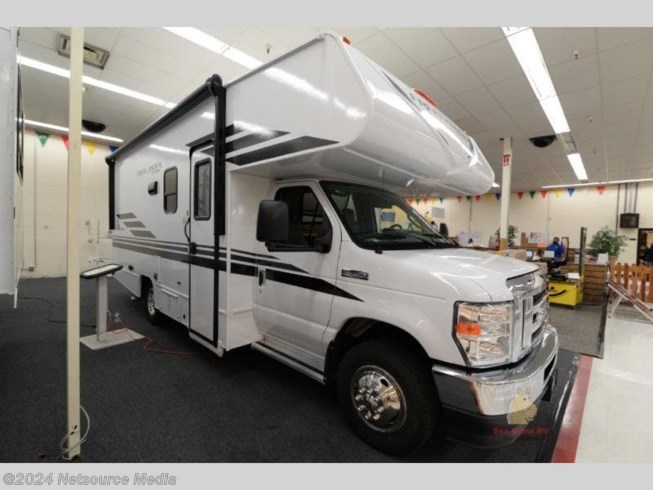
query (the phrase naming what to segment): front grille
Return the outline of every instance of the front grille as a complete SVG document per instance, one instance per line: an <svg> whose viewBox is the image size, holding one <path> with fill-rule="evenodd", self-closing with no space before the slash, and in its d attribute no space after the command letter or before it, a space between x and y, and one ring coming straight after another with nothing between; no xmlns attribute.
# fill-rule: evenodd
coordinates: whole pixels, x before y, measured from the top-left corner
<svg viewBox="0 0 653 490"><path fill-rule="evenodd" d="M545 278L541 275L532 273L525 276L509 279L507 285L515 295L515 312L513 338L513 360L517 361L523 357L529 352L532 345L542 333L548 318L548 296Z"/></svg>

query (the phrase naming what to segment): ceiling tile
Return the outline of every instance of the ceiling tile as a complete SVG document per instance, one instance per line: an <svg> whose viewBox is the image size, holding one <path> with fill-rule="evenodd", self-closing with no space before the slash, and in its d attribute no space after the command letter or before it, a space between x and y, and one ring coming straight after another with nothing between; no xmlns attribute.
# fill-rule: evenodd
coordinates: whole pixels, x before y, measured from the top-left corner
<svg viewBox="0 0 653 490"><path fill-rule="evenodd" d="M445 27L440 29L454 46L458 52L462 54L485 45L493 42L504 37L502 30L498 27L488 27L484 28L468 27Z"/></svg>
<svg viewBox="0 0 653 490"><path fill-rule="evenodd" d="M432 77L449 93L454 95L469 91L484 85L462 58L454 58L438 64L426 70L428 74Z"/></svg>
<svg viewBox="0 0 653 490"><path fill-rule="evenodd" d="M524 75L489 85L488 88L499 102L504 108L527 103L536 103L537 101L529 82Z"/></svg>
<svg viewBox="0 0 653 490"><path fill-rule="evenodd" d="M618 80L627 78L646 73L650 73L653 60L653 38L649 38L644 40L631 43L606 51L600 52L600 67L601 83L607 83Z"/></svg>
<svg viewBox="0 0 653 490"><path fill-rule="evenodd" d="M456 100L462 104L471 114L476 115L494 111L500 108L499 104L488 89L484 87L480 87L471 91L460 94L455 96Z"/></svg>
<svg viewBox="0 0 653 490"><path fill-rule="evenodd" d="M605 124L611 124L622 123L630 121L639 121L642 105L639 101L634 103L622 104L603 108L603 119Z"/></svg>
<svg viewBox="0 0 653 490"><path fill-rule="evenodd" d="M452 97L450 97L438 101L438 104L441 111L451 119L455 121L461 119L465 118L470 116L469 112L459 103Z"/></svg>
<svg viewBox="0 0 653 490"><path fill-rule="evenodd" d="M405 54L422 67L429 67L437 63L456 56L457 52L443 35L438 28L387 28L382 32L401 49Z"/></svg>
<svg viewBox="0 0 653 490"><path fill-rule="evenodd" d="M232 44L245 34L247 27L202 27L201 30L226 44Z"/></svg>
<svg viewBox="0 0 653 490"><path fill-rule="evenodd" d="M402 77L402 80L408 85L414 88L418 88L426 93L437 102L439 100L451 96L423 70L420 70L416 72Z"/></svg>
<svg viewBox="0 0 653 490"><path fill-rule="evenodd" d="M511 117L519 124L531 123L544 120L546 122L546 117L539 103L538 102L534 102L506 108L506 110Z"/></svg>
<svg viewBox="0 0 653 490"><path fill-rule="evenodd" d="M270 37L265 33L257 29L252 28L248 28L245 33L232 43L232 46L265 63L288 51L292 47L279 41L274 41L272 48L268 51L268 45L270 42Z"/></svg>
<svg viewBox="0 0 653 490"><path fill-rule="evenodd" d="M168 56L191 60L193 64L201 65L210 61L216 54L206 49L161 28L121 28L120 33L121 37L127 37L140 43L163 52Z"/></svg>
<svg viewBox="0 0 653 490"><path fill-rule="evenodd" d="M573 28L563 27L561 28L534 28L535 36L542 52L545 63L550 67L556 64L570 61L596 53L597 49L595 35L595 28Z"/></svg>
<svg viewBox="0 0 653 490"><path fill-rule="evenodd" d="M603 105L608 106L628 103L642 101L646 92L649 76L643 75L606 84L602 86Z"/></svg>
<svg viewBox="0 0 653 490"><path fill-rule="evenodd" d="M561 104L566 115L579 114L591 115L599 112L601 103L601 92L599 87L596 86L591 88L563 94L559 96Z"/></svg>
<svg viewBox="0 0 653 490"><path fill-rule="evenodd" d="M501 109L477 115L478 119L489 129L493 130L504 129L513 127L515 123L505 110Z"/></svg>
<svg viewBox="0 0 653 490"><path fill-rule="evenodd" d="M597 86L600 84L599 78L598 55L591 55L569 62L561 63L550 67L549 71L557 93L562 94Z"/></svg>
<svg viewBox="0 0 653 490"><path fill-rule="evenodd" d="M84 28L84 40L85 44L89 44L105 50L111 51L119 36L118 32L112 29L96 27Z"/></svg>
<svg viewBox="0 0 653 490"><path fill-rule="evenodd" d="M396 76L401 77L419 70L419 66L409 59L406 56L400 49L383 34L379 32L363 41L359 44L356 47L371 59Z"/></svg>
<svg viewBox="0 0 653 490"><path fill-rule="evenodd" d="M471 67L480 78L487 85L523 75L523 71L510 46L506 39L501 39L495 42L466 53L464 57Z"/></svg>
<svg viewBox="0 0 653 490"><path fill-rule="evenodd" d="M648 27L644 28L616 27L603 27L597 29L598 33L599 50L608 50L618 46L649 37L653 36L653 28Z"/></svg>
<svg viewBox="0 0 653 490"><path fill-rule="evenodd" d="M101 80L152 96L160 98L167 101L177 90L182 81L160 71L144 66L139 66L138 69L131 70L127 68L132 66L136 63L126 58L116 56L114 59L116 69L107 69L102 73ZM90 90L100 91L100 93L107 92L106 90L92 87L86 87Z"/></svg>
<svg viewBox="0 0 653 490"><path fill-rule="evenodd" d="M22 46L25 41L50 49L56 50L59 34L52 29L44 28L36 28L24 27L20 29L19 46Z"/></svg>

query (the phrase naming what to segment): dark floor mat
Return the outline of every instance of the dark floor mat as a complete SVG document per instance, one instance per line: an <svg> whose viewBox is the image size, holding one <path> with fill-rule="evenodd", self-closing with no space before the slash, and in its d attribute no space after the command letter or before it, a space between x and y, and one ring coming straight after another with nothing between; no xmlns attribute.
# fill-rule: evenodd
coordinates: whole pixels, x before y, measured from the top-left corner
<svg viewBox="0 0 653 490"><path fill-rule="evenodd" d="M400 462L365 445L346 424L334 396L318 383L264 355L245 347L219 358L189 339L184 328L172 322L156 328L145 321L142 302L131 302L129 292L111 278L109 308L119 312L128 327L157 341L153 347L196 353L192 357L145 352L143 340L94 352L81 346L82 403L92 418L91 430L82 450L81 462ZM65 430L65 324L55 323L65 318L65 279L58 279L22 280L20 294L23 298L14 311L9 298L0 298L0 414L3 428L0 462L55 461L58 445ZM452 441L434 440L407 461L419 462L532 462L549 460L577 367L578 355L564 350L559 353L558 380L551 402L543 403L526 433L514 445L494 450L474 449ZM94 317L94 280L82 283L82 323L91 325ZM82 327L82 336L94 333L92 328Z"/></svg>

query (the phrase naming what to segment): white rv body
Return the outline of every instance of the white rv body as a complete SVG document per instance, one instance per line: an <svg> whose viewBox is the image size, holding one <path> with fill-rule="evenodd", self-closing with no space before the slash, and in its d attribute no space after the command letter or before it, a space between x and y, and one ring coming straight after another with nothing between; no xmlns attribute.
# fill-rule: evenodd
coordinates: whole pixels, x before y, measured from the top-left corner
<svg viewBox="0 0 653 490"><path fill-rule="evenodd" d="M387 334L410 344L430 367L429 382L436 385L441 405L458 413L472 413L482 417L505 417L518 390L527 390L537 402L550 382L557 351L557 335L547 324L548 301L545 282L534 267L524 262L459 248L387 250L362 246L335 205L333 185L353 185L352 189L392 190L400 194L446 191L476 194L488 191L495 176L476 144L429 102L334 35L327 33L223 87L215 76L148 129L106 159L110 166L110 209L114 256L125 268L115 276L137 297L147 295L148 315L165 314L188 327L190 336L218 354L248 344L324 383L338 375L338 362L347 360L348 348L373 331L375 338ZM487 370L473 368L454 337L454 315L461 303L509 305L512 320L509 357L504 364L520 366L514 372L503 370L501 379L488 376ZM328 231L328 246L289 249L256 239L260 203L294 198L299 195L302 210L316 206L310 227ZM382 443L366 440L382 450L401 452L390 439ZM310 237L316 244L325 237L317 235ZM299 223L306 229L303 213Z"/></svg>
<svg viewBox="0 0 653 490"><path fill-rule="evenodd" d="M4 135L0 147L0 234L2 238L0 242L0 294L17 295L18 282L22 266L22 165L21 144L22 134L18 68L17 64L18 44L18 30L14 28L0 28L0 134Z"/></svg>

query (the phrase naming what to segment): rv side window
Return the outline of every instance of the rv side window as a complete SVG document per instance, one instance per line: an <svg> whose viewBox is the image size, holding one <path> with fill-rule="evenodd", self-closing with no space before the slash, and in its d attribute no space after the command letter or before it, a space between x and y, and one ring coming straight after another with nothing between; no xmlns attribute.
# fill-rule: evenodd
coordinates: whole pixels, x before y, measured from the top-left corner
<svg viewBox="0 0 653 490"><path fill-rule="evenodd" d="M323 235L329 227L329 225L323 209L313 191L307 186L299 187L288 187L280 189L276 194L275 200L280 201L284 201L288 204L289 214L289 239L286 245L289 245L297 250L302 250L296 247L305 247L311 250L315 245L315 239ZM282 246L284 244L276 244Z"/></svg>
<svg viewBox="0 0 653 490"><path fill-rule="evenodd" d="M196 164L194 170L194 218L197 220L208 220L211 216L211 173L210 160L207 159Z"/></svg>
<svg viewBox="0 0 653 490"><path fill-rule="evenodd" d="M164 176L164 212L171 215L177 211L177 197L178 175L177 168L173 167L165 171Z"/></svg>

